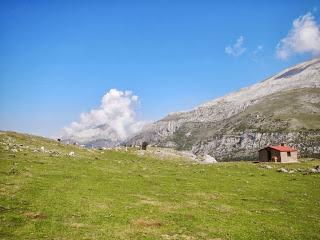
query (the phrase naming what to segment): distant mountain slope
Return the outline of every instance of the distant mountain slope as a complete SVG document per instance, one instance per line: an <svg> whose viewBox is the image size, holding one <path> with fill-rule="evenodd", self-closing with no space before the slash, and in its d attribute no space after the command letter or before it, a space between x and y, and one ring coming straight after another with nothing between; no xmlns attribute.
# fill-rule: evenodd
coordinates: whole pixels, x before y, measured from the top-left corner
<svg viewBox="0 0 320 240"><path fill-rule="evenodd" d="M173 113L149 126L137 135L128 141L128 144L137 144L145 140L156 145L186 150L191 150L195 153L201 154L208 153L221 160L248 159L255 158L258 149L266 145L283 141L300 148L302 154L306 156L320 155L320 59L314 59L285 70L274 76L251 86L204 104L190 111Z"/></svg>

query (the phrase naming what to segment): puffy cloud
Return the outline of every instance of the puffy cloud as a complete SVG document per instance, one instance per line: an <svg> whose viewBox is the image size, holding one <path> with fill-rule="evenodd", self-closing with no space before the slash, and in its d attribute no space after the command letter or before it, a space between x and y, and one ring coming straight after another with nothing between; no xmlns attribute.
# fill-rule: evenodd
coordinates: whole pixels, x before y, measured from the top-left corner
<svg viewBox="0 0 320 240"><path fill-rule="evenodd" d="M227 46L225 49L225 51L226 53L235 57L239 56L244 53L246 49L243 46L244 41L244 37L242 36L240 36L237 40L235 44L232 46Z"/></svg>
<svg viewBox="0 0 320 240"><path fill-rule="evenodd" d="M286 59L292 55L298 53L300 54L305 53L310 53L315 56L320 55L320 31L319 26L316 22L314 17L310 12L302 16L299 17L293 21L293 25L287 36L280 41L277 46L276 53L278 58L282 59Z"/></svg>
<svg viewBox="0 0 320 240"><path fill-rule="evenodd" d="M120 91L116 89L112 89L102 97L101 104L97 109L93 109L89 112L81 114L78 122L71 123L70 126L64 128L63 131L62 138L67 139L71 139L79 142L84 143L100 139L106 139L115 142L124 140L140 130L146 122L138 121L136 119L136 115L135 111L140 99L130 91Z"/></svg>

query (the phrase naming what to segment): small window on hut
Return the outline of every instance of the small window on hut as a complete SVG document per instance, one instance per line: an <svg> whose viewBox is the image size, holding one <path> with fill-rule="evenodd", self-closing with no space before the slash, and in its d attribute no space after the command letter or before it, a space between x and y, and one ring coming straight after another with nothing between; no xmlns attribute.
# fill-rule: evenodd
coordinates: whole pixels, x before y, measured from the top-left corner
<svg viewBox="0 0 320 240"><path fill-rule="evenodd" d="M290 157L291 157L291 152L287 152L287 156Z"/></svg>

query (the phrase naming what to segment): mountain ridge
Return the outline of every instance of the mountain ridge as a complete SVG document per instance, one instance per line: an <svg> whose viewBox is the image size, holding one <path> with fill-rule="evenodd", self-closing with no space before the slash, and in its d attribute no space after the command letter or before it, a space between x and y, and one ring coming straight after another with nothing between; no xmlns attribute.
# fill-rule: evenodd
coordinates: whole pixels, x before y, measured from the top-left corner
<svg viewBox="0 0 320 240"><path fill-rule="evenodd" d="M254 115L258 115L264 119L271 127L268 132L273 131L284 135L277 140L277 137L270 137L269 141L264 141L241 154L236 158L247 157L253 158L257 149L264 144L281 141L285 141L297 146L302 146L297 139L293 140L290 136L302 131L315 130L318 134L320 126L320 81L320 57L312 60L298 64L292 67L285 69L277 74L257 83L200 105L189 111L183 111L172 113L150 125L145 128L138 134L129 140L126 144L138 144L144 141L160 146L193 151L194 153L203 154L209 153L215 156L219 155L220 159L232 158L230 151L238 151L244 148L240 142L234 142L239 147L233 147L226 145L222 155L215 150L220 149L215 146L208 148L204 147L209 144L204 142L216 137L217 131L222 135L233 134L239 135L241 139L251 132L260 133L264 133L265 129L259 130L259 125L253 124L251 128L243 127L242 132L239 132L239 124L234 123L234 128L229 126L229 129L224 126L220 122L232 123L234 117L238 114L243 115L242 118L251 121L255 118ZM296 104L297 113L308 114L303 108L307 108L315 113L310 117L314 120L314 127L310 129L304 122L309 122L306 120L297 119L297 114L292 112L290 100L292 98ZM271 104L281 104L281 102L288 102L274 113L271 108L267 113L262 110L264 102L267 107ZM320 149L311 151L307 150L303 151L307 154L320 153ZM250 114L245 114L255 105L257 111ZM192 138L189 144L183 146L182 142L186 142L187 138ZM214 133L208 137L205 133L212 130ZM276 128L277 124L285 127L282 129ZM283 113L287 111L287 115L281 114L281 110ZM270 102L270 98L276 98ZM238 117L238 122L242 119ZM195 132L196 128L200 132ZM304 99L300 97L305 95ZM206 125L213 125L209 127Z"/></svg>

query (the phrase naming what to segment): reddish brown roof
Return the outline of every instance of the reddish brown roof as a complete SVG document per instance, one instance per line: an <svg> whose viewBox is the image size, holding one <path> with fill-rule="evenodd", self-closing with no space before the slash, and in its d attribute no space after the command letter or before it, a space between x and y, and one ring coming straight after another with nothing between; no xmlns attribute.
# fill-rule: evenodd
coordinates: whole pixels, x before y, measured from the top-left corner
<svg viewBox="0 0 320 240"><path fill-rule="evenodd" d="M293 152L297 151L297 150L288 146L285 146L280 145L276 146L270 146L268 147L278 151L283 152Z"/></svg>

